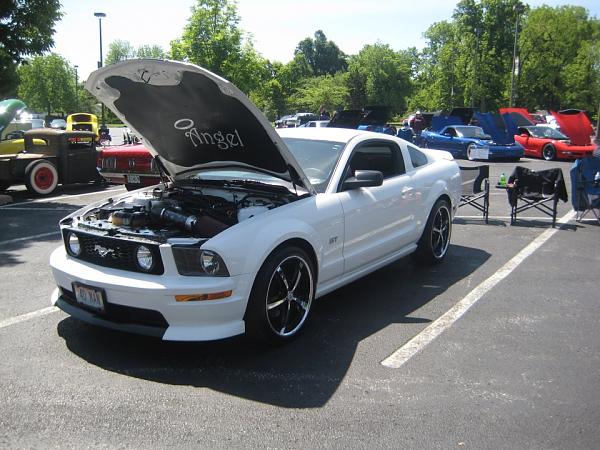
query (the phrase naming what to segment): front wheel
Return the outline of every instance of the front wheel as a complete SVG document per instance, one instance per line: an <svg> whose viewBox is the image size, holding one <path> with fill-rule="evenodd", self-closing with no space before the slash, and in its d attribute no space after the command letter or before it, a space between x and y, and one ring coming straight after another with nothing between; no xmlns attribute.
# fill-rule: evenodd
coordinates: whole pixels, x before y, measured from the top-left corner
<svg viewBox="0 0 600 450"><path fill-rule="evenodd" d="M300 332L308 318L315 293L316 276L313 262L303 249L293 246L280 248L270 255L259 270L252 289L245 316L246 330L250 337L260 341L272 344L281 344L291 341Z"/></svg>
<svg viewBox="0 0 600 450"><path fill-rule="evenodd" d="M46 195L52 193L56 188L58 184L58 173L56 168L53 164L46 160L42 159L43 160L36 161L30 164L25 171L25 183L28 191L38 195Z"/></svg>
<svg viewBox="0 0 600 450"><path fill-rule="evenodd" d="M439 199L434 205L428 218L425 228L421 237L417 244L417 249L413 255L418 262L426 264L433 264L440 263L446 255L450 240L452 227L449 203L443 199Z"/></svg>
<svg viewBox="0 0 600 450"><path fill-rule="evenodd" d="M549 144L548 144L543 147L542 154L543 158L547 161L551 161L555 160L556 156L556 150L553 145Z"/></svg>
<svg viewBox="0 0 600 450"><path fill-rule="evenodd" d="M466 156L468 160L472 161L476 160L475 159L473 155L473 146L472 144L468 146L466 150Z"/></svg>

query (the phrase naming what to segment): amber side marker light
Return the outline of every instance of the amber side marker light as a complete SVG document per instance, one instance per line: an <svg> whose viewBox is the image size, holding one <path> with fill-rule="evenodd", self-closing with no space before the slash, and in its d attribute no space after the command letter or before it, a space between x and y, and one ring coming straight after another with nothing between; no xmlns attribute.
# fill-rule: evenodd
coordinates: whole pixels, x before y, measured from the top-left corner
<svg viewBox="0 0 600 450"><path fill-rule="evenodd" d="M215 293L203 294L180 295L176 295L175 298L177 302L203 301L210 300L215 300L219 299L226 298L232 295L232 290L220 292Z"/></svg>

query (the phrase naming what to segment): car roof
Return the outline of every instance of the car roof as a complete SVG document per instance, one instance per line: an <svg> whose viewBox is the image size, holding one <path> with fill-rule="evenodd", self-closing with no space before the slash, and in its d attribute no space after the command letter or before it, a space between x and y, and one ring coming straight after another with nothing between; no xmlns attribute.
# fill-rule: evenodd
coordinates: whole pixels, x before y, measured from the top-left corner
<svg viewBox="0 0 600 450"><path fill-rule="evenodd" d="M342 142L346 143L357 136L368 135L373 135L373 137L380 137L382 134L352 129L328 127L315 127L311 128L307 127L299 127L297 128L287 128L277 129L278 134L283 138L298 138L329 141Z"/></svg>

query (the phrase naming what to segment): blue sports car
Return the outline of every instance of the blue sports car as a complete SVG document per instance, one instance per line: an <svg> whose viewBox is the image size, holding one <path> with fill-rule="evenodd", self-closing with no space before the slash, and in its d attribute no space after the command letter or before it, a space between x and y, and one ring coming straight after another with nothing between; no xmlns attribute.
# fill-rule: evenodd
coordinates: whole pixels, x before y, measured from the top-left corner
<svg viewBox="0 0 600 450"><path fill-rule="evenodd" d="M445 150L453 154L454 158L463 158L471 160L485 160L502 159L518 161L524 155L524 148L519 144L514 142L514 138L510 141L499 136L495 140L479 126L464 125L459 118L447 117L433 117L431 128L422 132L420 146L428 148Z"/></svg>

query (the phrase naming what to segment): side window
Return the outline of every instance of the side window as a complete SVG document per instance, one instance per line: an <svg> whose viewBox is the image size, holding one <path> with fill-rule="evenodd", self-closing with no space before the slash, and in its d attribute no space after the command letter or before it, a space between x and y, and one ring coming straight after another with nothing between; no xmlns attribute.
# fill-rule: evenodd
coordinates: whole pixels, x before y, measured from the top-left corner
<svg viewBox="0 0 600 450"><path fill-rule="evenodd" d="M428 164L428 160L426 155L421 151L415 147L411 146L412 145L407 145L411 161L414 168L416 168Z"/></svg>
<svg viewBox="0 0 600 450"><path fill-rule="evenodd" d="M394 143L380 142L373 142L361 146L354 151L347 168L347 176L352 176L356 170L374 170L382 172L384 179L405 173L404 162L399 148Z"/></svg>

